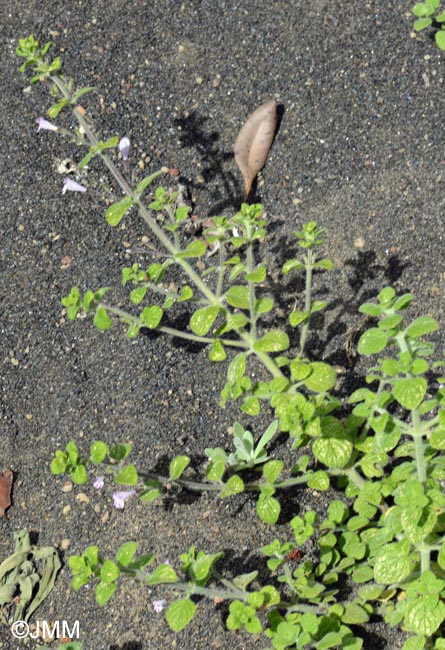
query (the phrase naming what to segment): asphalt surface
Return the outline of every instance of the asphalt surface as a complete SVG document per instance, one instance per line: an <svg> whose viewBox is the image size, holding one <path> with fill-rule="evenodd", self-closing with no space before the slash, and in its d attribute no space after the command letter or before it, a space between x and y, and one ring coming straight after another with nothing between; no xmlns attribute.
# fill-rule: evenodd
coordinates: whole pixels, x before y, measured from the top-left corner
<svg viewBox="0 0 445 650"><path fill-rule="evenodd" d="M409 2L292 1L202 0L26 2L5 0L0 4L1 92L0 223L1 377L0 465L15 470L13 501L8 520L0 521L0 558L13 551L12 530L29 528L43 545L59 545L69 555L97 542L104 554L112 555L122 540L135 539L143 549L172 562L193 544L209 552L225 550L230 571L252 570L261 563L259 547L289 532L285 523L272 530L257 520L254 501L246 497L221 503L210 497L172 496L153 506L129 502L123 512L114 510L109 488L97 493L91 485L63 492L64 481L51 477L48 467L54 451L73 438L85 453L93 439L133 442L135 463L146 468L163 468L173 455L184 452L199 460L205 446L228 446L228 428L240 415L236 409L220 411L218 401L226 366L208 364L206 350L184 346L158 336L126 341L119 326L104 334L95 330L89 319L67 323L59 300L74 284L82 288L119 284L121 266L148 259L144 254L126 252L143 246L144 226L135 219L112 231L104 220L105 203L99 195L62 195L63 176L57 168L63 159L80 157L77 150L52 133L36 133L35 117L44 114L50 102L44 88L29 89L29 77L21 76L15 50L18 39L33 33L41 42L55 41L54 53L62 55L65 74L81 86L97 85L100 91L85 103L105 138L115 134L131 137L133 165L141 161L150 172L164 165L177 171L200 218L235 210L242 197L242 181L232 157L234 139L248 113L273 96L281 106L281 125L255 193L265 205L271 234L266 253L275 272L293 250L291 231L312 218L327 229L326 252L335 262L335 271L316 277L316 292L331 304L310 341L310 356L345 365L344 345L347 330L358 321L357 307L388 284L417 296L412 315L431 314L444 326L445 263L443 249L445 159L443 151L444 57L426 33L413 37ZM163 595L125 582L106 609L97 608L91 589L73 593L68 568L63 568L55 588L38 613L39 620L79 621L84 650L201 650L208 649L253 650L265 647L264 641L224 630L225 609L202 603L196 620L181 635L172 634L151 601ZM403 638L377 621L362 629L365 650L398 650ZM295 497L300 507L323 507L325 497L304 492ZM24 648L5 627L0 629L0 648ZM282 308L289 309L295 297L277 288ZM96 181L109 182L104 171L93 165ZM360 380L359 367L350 382ZM443 348L443 332L436 339Z"/></svg>

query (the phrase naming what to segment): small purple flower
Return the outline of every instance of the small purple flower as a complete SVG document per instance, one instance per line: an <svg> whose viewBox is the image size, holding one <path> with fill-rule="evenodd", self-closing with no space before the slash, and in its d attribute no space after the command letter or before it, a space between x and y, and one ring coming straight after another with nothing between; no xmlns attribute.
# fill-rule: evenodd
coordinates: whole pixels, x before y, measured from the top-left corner
<svg viewBox="0 0 445 650"><path fill-rule="evenodd" d="M35 121L38 123L38 127L37 132L41 130L43 130L58 131L58 127L45 119L45 118L41 117L37 117Z"/></svg>
<svg viewBox="0 0 445 650"><path fill-rule="evenodd" d="M118 148L120 152L121 152L123 160L126 161L128 160L129 154L130 145L130 141L128 137L124 137L119 141Z"/></svg>
<svg viewBox="0 0 445 650"><path fill-rule="evenodd" d="M152 601L153 610L157 613L163 612L162 611L166 602L165 599L158 599L160 600L156 600Z"/></svg>
<svg viewBox="0 0 445 650"><path fill-rule="evenodd" d="M68 191L75 192L86 192L87 188L71 179L71 178L68 177L64 179L64 185L62 190L62 194L64 194Z"/></svg>
<svg viewBox="0 0 445 650"><path fill-rule="evenodd" d="M96 478L93 483L93 487L97 490L101 489L104 485L104 477L100 476Z"/></svg>
<svg viewBox="0 0 445 650"><path fill-rule="evenodd" d="M121 491L113 493L113 495L114 507L118 509L123 509L125 504L125 501L137 493L136 492L135 490L130 490L128 491Z"/></svg>

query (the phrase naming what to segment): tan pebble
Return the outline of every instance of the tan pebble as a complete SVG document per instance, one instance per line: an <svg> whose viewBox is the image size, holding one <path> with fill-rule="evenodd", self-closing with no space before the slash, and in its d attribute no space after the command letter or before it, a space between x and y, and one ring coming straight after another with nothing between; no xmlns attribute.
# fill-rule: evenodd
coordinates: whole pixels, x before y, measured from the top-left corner
<svg viewBox="0 0 445 650"><path fill-rule="evenodd" d="M19 365L19 361L15 358L12 358L11 360L11 364L15 367L16 367Z"/></svg>
<svg viewBox="0 0 445 650"><path fill-rule="evenodd" d="M70 540L69 538L65 538L61 541L60 546L60 548L63 550L67 550L70 545Z"/></svg>
<svg viewBox="0 0 445 650"><path fill-rule="evenodd" d="M218 75L213 79L212 84L212 85L214 88L218 88L221 84L221 79L219 75Z"/></svg>
<svg viewBox="0 0 445 650"><path fill-rule="evenodd" d="M144 170L145 166L145 165L144 161L140 160L139 159L138 164L139 169Z"/></svg>
<svg viewBox="0 0 445 650"><path fill-rule="evenodd" d="M28 413L29 414L25 414L25 417L28 421L32 420L33 416L32 414Z"/></svg>
<svg viewBox="0 0 445 650"><path fill-rule="evenodd" d="M162 166L161 168L161 172L164 174L168 174L169 172L169 168L166 166Z"/></svg>
<svg viewBox="0 0 445 650"><path fill-rule="evenodd" d="M169 172L171 176L179 176L179 169L175 168L171 168L170 170L169 168Z"/></svg>
<svg viewBox="0 0 445 650"><path fill-rule="evenodd" d="M71 506L70 505L66 505L66 507L65 505L62 511L63 515L67 515L71 510Z"/></svg>
<svg viewBox="0 0 445 650"><path fill-rule="evenodd" d="M203 82L203 78L201 76L197 76L195 80L198 85L202 84Z"/></svg>
<svg viewBox="0 0 445 650"><path fill-rule="evenodd" d="M196 181L201 184L205 183L205 179L203 175L202 174L198 174L196 177Z"/></svg>
<svg viewBox="0 0 445 650"><path fill-rule="evenodd" d="M363 249L365 245L365 241L363 237L359 237L354 240L354 247L357 248Z"/></svg>
<svg viewBox="0 0 445 650"><path fill-rule="evenodd" d="M94 507L94 511L98 514L100 511L100 505L98 504L97 503Z"/></svg>
<svg viewBox="0 0 445 650"><path fill-rule="evenodd" d="M62 487L62 492L66 493L71 492L73 488L73 484L70 480L66 481Z"/></svg>
<svg viewBox="0 0 445 650"><path fill-rule="evenodd" d="M77 500L83 503L88 503L90 502L90 498L84 493L80 493L76 495L76 500Z"/></svg>
<svg viewBox="0 0 445 650"><path fill-rule="evenodd" d="M109 519L110 515L109 511L106 511L101 518L102 523L106 524Z"/></svg>

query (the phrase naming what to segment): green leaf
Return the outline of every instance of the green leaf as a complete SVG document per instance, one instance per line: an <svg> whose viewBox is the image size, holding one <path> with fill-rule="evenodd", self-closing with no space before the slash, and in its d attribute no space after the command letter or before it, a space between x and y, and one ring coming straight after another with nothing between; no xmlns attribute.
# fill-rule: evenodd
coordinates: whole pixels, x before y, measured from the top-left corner
<svg viewBox="0 0 445 650"><path fill-rule="evenodd" d="M445 606L443 602L439 600L437 594L424 594L413 602L408 602L405 612L404 621L404 628L415 633L429 637L438 630L445 618Z"/></svg>
<svg viewBox="0 0 445 650"><path fill-rule="evenodd" d="M119 462L129 455L132 449L132 445L127 443L123 443L114 446L110 452L110 456L114 461Z"/></svg>
<svg viewBox="0 0 445 650"><path fill-rule="evenodd" d="M227 292L225 297L228 303L232 306L238 308L245 309L249 309L249 292L247 287L240 285L233 285Z"/></svg>
<svg viewBox="0 0 445 650"><path fill-rule="evenodd" d="M196 610L196 605L188 598L173 602L168 608L166 612L166 619L170 628L175 632L179 632L186 627L186 626L194 617Z"/></svg>
<svg viewBox="0 0 445 650"><path fill-rule="evenodd" d="M143 287L138 287L132 290L130 294L130 300L131 300L133 304L138 305L141 303L144 298L146 294L148 289L146 286L141 286Z"/></svg>
<svg viewBox="0 0 445 650"><path fill-rule="evenodd" d="M130 464L120 470L115 476L115 481L117 484L128 485L136 485L138 481L138 474L134 464Z"/></svg>
<svg viewBox="0 0 445 650"><path fill-rule="evenodd" d="M120 574L120 570L118 566L114 562L110 560L106 560L103 564L101 569L100 576L101 580L106 583L111 583L118 579Z"/></svg>
<svg viewBox="0 0 445 650"><path fill-rule="evenodd" d="M50 118L53 119L56 117L65 106L70 105L70 100L68 99L62 99L57 103L53 105L48 109L47 113Z"/></svg>
<svg viewBox="0 0 445 650"><path fill-rule="evenodd" d="M330 259L324 258L315 263L312 268L315 268L327 270L332 270L334 267L333 263Z"/></svg>
<svg viewBox="0 0 445 650"><path fill-rule="evenodd" d="M266 269L265 265L261 265L256 269L253 272L246 274L246 280L255 283L263 282L265 280L266 276Z"/></svg>
<svg viewBox="0 0 445 650"><path fill-rule="evenodd" d="M98 464L102 462L106 456L109 450L109 448L107 444L101 441L96 441L91 444L90 451L90 456L93 463Z"/></svg>
<svg viewBox="0 0 445 650"><path fill-rule="evenodd" d="M95 590L96 598L96 602L101 606L105 605L112 596L116 590L117 586L115 582L108 583L101 581L96 586Z"/></svg>
<svg viewBox="0 0 445 650"><path fill-rule="evenodd" d="M159 325L162 319L163 313L162 308L156 305L154 305L144 308L144 309L140 315L140 320L142 324L150 329L156 329Z"/></svg>
<svg viewBox="0 0 445 650"><path fill-rule="evenodd" d="M133 559L137 550L138 546L137 542L130 541L122 544L119 548L116 554L116 559L120 564L124 566L128 566Z"/></svg>
<svg viewBox="0 0 445 650"><path fill-rule="evenodd" d="M104 331L109 329L112 325L112 321L104 307L100 306L97 310L94 317L93 321L95 326L100 330Z"/></svg>
<svg viewBox="0 0 445 650"><path fill-rule="evenodd" d="M309 318L310 314L310 312L304 311L297 311L297 310L292 312L289 316L289 322L292 327L296 327Z"/></svg>
<svg viewBox="0 0 445 650"><path fill-rule="evenodd" d="M353 445L349 440L332 438L318 438L313 444L313 452L316 458L325 465L330 468L342 468L347 464L351 456L353 449Z"/></svg>
<svg viewBox="0 0 445 650"><path fill-rule="evenodd" d="M329 391L335 386L336 380L336 373L333 367L323 362L311 362L310 367L312 372L304 381L305 386L310 390L320 393Z"/></svg>
<svg viewBox="0 0 445 650"><path fill-rule="evenodd" d="M244 491L244 484L242 480L239 476L235 474L229 478L220 494L221 499Z"/></svg>
<svg viewBox="0 0 445 650"><path fill-rule="evenodd" d="M196 334L200 336L204 336L208 333L217 317L220 310L220 307L216 305L213 305L197 310L192 316L189 323L191 330Z"/></svg>
<svg viewBox="0 0 445 650"><path fill-rule="evenodd" d="M382 330L378 328L370 328L360 337L357 348L360 355L369 355L376 354L384 350L387 344L388 340L387 334Z"/></svg>
<svg viewBox="0 0 445 650"><path fill-rule="evenodd" d="M275 483L284 466L283 462L279 460L272 460L268 462L263 466L263 475L266 481L271 484Z"/></svg>
<svg viewBox="0 0 445 650"><path fill-rule="evenodd" d="M256 509L257 513L261 520L268 524L273 525L277 522L281 509L280 504L277 499L266 493L262 491L259 496L257 503Z"/></svg>
<svg viewBox="0 0 445 650"><path fill-rule="evenodd" d="M73 96L73 103L77 103L81 97L91 92L97 91L99 89L96 87L84 87L75 92Z"/></svg>
<svg viewBox="0 0 445 650"><path fill-rule="evenodd" d="M169 469L169 473L170 479L175 480L179 478L185 469L190 463L190 457L183 455L181 456L177 456L170 462Z"/></svg>
<svg viewBox="0 0 445 650"><path fill-rule="evenodd" d="M415 338L437 331L438 327L438 324L436 320L428 316L424 316L415 319L406 329L404 333L408 336Z"/></svg>
<svg viewBox="0 0 445 650"><path fill-rule="evenodd" d="M422 377L417 377L415 378L401 378L393 385L392 393L397 402L406 408L410 410L416 409L422 401L426 393L428 385L426 380Z"/></svg>
<svg viewBox="0 0 445 650"><path fill-rule="evenodd" d="M435 37L436 43L441 50L444 51L445 49L445 31L441 30L437 32L436 31Z"/></svg>
<svg viewBox="0 0 445 650"><path fill-rule="evenodd" d="M257 299L255 305L255 310L257 314L262 314L270 312L273 308L274 304L274 300L272 298L268 297Z"/></svg>
<svg viewBox="0 0 445 650"><path fill-rule="evenodd" d="M307 484L310 488L321 491L326 491L330 486L330 481L329 476L325 471L319 470L312 475L308 477Z"/></svg>
<svg viewBox="0 0 445 650"><path fill-rule="evenodd" d="M83 464L79 464L75 469L70 475L74 483L80 485L87 483L88 478L85 466Z"/></svg>
<svg viewBox="0 0 445 650"><path fill-rule="evenodd" d="M135 193L139 198L141 195L144 191L153 181L155 179L163 174L164 173L160 170L145 178L137 184L135 191Z"/></svg>
<svg viewBox="0 0 445 650"><path fill-rule="evenodd" d="M262 338L256 341L253 346L254 350L261 352L277 352L286 350L289 346L289 339L286 333L280 330L271 330L265 334Z"/></svg>
<svg viewBox="0 0 445 650"><path fill-rule="evenodd" d="M180 252L175 255L176 258L193 258L202 256L206 251L206 247L204 242L200 240L197 240L190 243L185 250Z"/></svg>
<svg viewBox="0 0 445 650"><path fill-rule="evenodd" d="M387 585L394 583L401 582L410 574L411 568L411 563L409 557L409 544L407 540L397 543L386 544L378 553L374 566L374 579L378 584Z"/></svg>
<svg viewBox="0 0 445 650"><path fill-rule="evenodd" d="M226 359L227 355L223 346L219 339L215 339L209 352L209 360L216 362L222 361Z"/></svg>
<svg viewBox="0 0 445 650"><path fill-rule="evenodd" d="M360 624L365 623L369 620L369 615L363 607L357 603L346 603L343 615L341 617L341 621L349 625L356 625Z"/></svg>
<svg viewBox="0 0 445 650"><path fill-rule="evenodd" d="M286 261L282 268L282 274L285 275L294 270L299 270L304 268L304 264L297 259L293 259Z"/></svg>
<svg viewBox="0 0 445 650"><path fill-rule="evenodd" d="M112 205L107 209L106 214L106 219L109 225L113 227L117 226L120 222L127 211L129 210L133 203L132 197L126 196L120 201Z"/></svg>
<svg viewBox="0 0 445 650"><path fill-rule="evenodd" d="M169 564L163 564L158 566L153 573L147 577L147 584L152 585L166 583L174 583L178 581L178 577L174 569Z"/></svg>
<svg viewBox="0 0 445 650"><path fill-rule="evenodd" d="M260 401L255 397L251 396L244 400L242 407L241 405L241 410L249 415L253 416L257 416L260 412Z"/></svg>

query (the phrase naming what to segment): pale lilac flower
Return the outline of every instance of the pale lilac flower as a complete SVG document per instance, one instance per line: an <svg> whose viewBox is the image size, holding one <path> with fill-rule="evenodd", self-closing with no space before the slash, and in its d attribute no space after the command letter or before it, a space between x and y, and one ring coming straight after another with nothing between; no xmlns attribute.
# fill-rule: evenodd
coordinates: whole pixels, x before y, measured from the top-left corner
<svg viewBox="0 0 445 650"><path fill-rule="evenodd" d="M64 194L68 191L75 192L86 192L87 188L68 177L67 176L64 180L64 185L62 190L62 194Z"/></svg>
<svg viewBox="0 0 445 650"><path fill-rule="evenodd" d="M35 121L38 123L38 127L37 132L41 130L43 130L58 131L58 127L45 119L45 118L41 117L37 117Z"/></svg>
<svg viewBox="0 0 445 650"><path fill-rule="evenodd" d="M125 504L125 501L129 498L136 494L136 490L131 490L127 491L121 491L113 493L113 495L114 507L118 509L123 509Z"/></svg>
<svg viewBox="0 0 445 650"><path fill-rule="evenodd" d="M152 601L153 609L156 613L158 613L162 612L163 609L166 601L164 600L166 599L158 599L160 600L156 600Z"/></svg>
<svg viewBox="0 0 445 650"><path fill-rule="evenodd" d="M100 476L96 478L93 483L93 487L97 490L101 489L104 485L104 477L102 476Z"/></svg>
<svg viewBox="0 0 445 650"><path fill-rule="evenodd" d="M130 145L130 141L128 137L124 137L119 141L118 148L122 155L123 160L126 161L128 160Z"/></svg>

